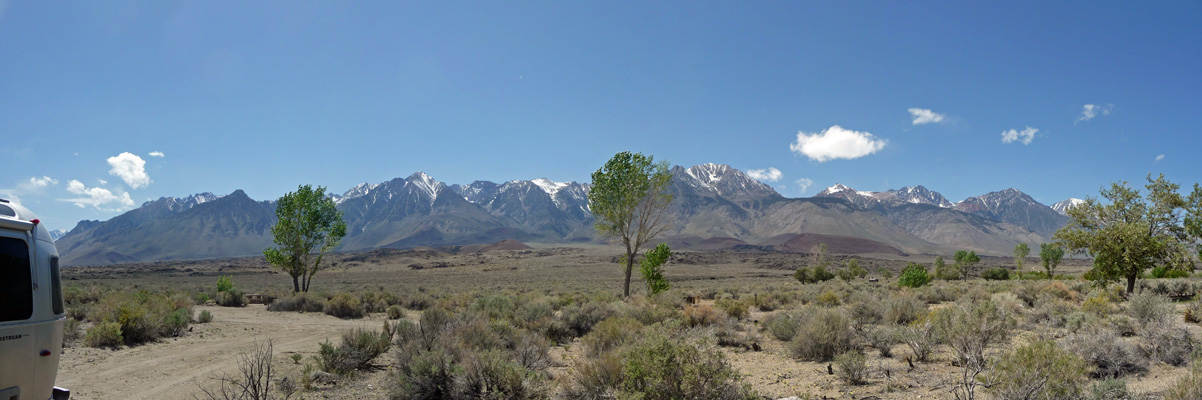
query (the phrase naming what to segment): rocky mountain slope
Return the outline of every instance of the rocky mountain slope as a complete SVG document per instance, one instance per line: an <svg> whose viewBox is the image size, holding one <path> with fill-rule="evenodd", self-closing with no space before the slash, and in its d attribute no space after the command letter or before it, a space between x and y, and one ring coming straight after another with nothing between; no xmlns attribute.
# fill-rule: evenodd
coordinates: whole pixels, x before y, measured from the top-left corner
<svg viewBox="0 0 1202 400"><path fill-rule="evenodd" d="M141 207L82 231L83 223L55 243L65 265L104 264L121 262L224 257L260 254L271 243L270 228L275 223L274 204L270 202L256 202L239 190L219 198L208 193L183 199L165 198L146 203Z"/></svg>
<svg viewBox="0 0 1202 400"><path fill-rule="evenodd" d="M685 248L708 249L754 247L803 252L817 241L831 241L829 246L837 251L895 254L913 253L942 254L962 248L986 254L1007 254L1017 242L1040 243L1066 221L1062 215L1014 189L973 197L956 204L920 185L882 192L863 192L838 184L811 198L785 198L768 186L731 167L715 163L689 167L674 166L669 189L675 197L668 215L672 225L662 239ZM598 242L588 204L589 184L540 179L499 182L477 181L467 185L448 185L420 172L376 184L363 183L332 197L349 227L339 251L496 243L507 239L540 243ZM275 222L274 203L252 200L239 190L223 197L205 193L183 198L161 198L106 221L83 221L57 243L66 265L103 264L118 262L255 255L271 244L270 228Z"/></svg>
<svg viewBox="0 0 1202 400"><path fill-rule="evenodd" d="M1016 189L1011 188L1005 190L968 198L956 204L956 209L961 211L1012 224L1042 235L1050 237L1055 231L1067 224L1068 218L1049 207L1038 202L1026 194Z"/></svg>

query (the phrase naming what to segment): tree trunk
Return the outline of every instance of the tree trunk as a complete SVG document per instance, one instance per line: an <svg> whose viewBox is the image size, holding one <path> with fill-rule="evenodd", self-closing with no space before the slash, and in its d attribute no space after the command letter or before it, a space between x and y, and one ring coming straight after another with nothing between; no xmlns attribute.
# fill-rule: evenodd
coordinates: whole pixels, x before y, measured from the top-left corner
<svg viewBox="0 0 1202 400"><path fill-rule="evenodd" d="M1138 276L1138 272L1134 274L1129 274L1127 278L1127 285L1126 292L1129 297L1133 292L1135 287L1135 283Z"/></svg>
<svg viewBox="0 0 1202 400"><path fill-rule="evenodd" d="M292 275L292 278L294 286L294 294L300 292L300 287L298 277L299 279L298 275Z"/></svg>
<svg viewBox="0 0 1202 400"><path fill-rule="evenodd" d="M633 261L634 256L632 252L628 251L626 256L625 277L623 292L623 298L629 298L630 292L630 284L632 275Z"/></svg>

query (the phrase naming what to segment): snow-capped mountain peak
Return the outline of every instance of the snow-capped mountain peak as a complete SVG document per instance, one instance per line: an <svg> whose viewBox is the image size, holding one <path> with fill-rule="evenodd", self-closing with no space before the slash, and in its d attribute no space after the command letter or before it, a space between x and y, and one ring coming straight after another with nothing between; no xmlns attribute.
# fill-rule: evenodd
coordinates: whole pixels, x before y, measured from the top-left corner
<svg viewBox="0 0 1202 400"><path fill-rule="evenodd" d="M839 193L846 191L858 192L847 186L840 183L836 183L836 184L823 190L819 195L820 197L824 194L829 195Z"/></svg>
<svg viewBox="0 0 1202 400"><path fill-rule="evenodd" d="M929 204L938 206L944 208L951 208L955 205L937 192L931 191L921 185L911 187L904 187L898 190L889 192L896 200L914 204Z"/></svg>
<svg viewBox="0 0 1202 400"><path fill-rule="evenodd" d="M530 181L531 182L539 187L549 195L553 197L562 189L570 185L570 183L552 181L552 180L545 178L538 178Z"/></svg>
<svg viewBox="0 0 1202 400"><path fill-rule="evenodd" d="M713 187L716 183L720 182L729 171L730 167L726 165L710 163L692 166L686 169L687 174L694 178L703 185L709 187Z"/></svg>
<svg viewBox="0 0 1202 400"><path fill-rule="evenodd" d="M414 185L415 188L423 192L429 197L431 204L433 204L437 198L439 192L445 185L423 172L419 171L416 172L406 179L407 184Z"/></svg>
<svg viewBox="0 0 1202 400"><path fill-rule="evenodd" d="M1069 209L1085 203L1085 200L1076 198L1070 198L1065 200L1058 202L1052 205L1051 208L1061 215L1067 215L1068 208Z"/></svg>
<svg viewBox="0 0 1202 400"><path fill-rule="evenodd" d="M735 201L749 201L767 196L780 196L770 186L752 178L743 172L724 164L707 163L686 168L682 166L673 167L671 172L677 182L714 194L722 196L735 196L731 199Z"/></svg>
<svg viewBox="0 0 1202 400"><path fill-rule="evenodd" d="M67 234L69 231L65 229L56 229L58 230L54 230L50 231L50 235L52 240L55 241Z"/></svg>
<svg viewBox="0 0 1202 400"><path fill-rule="evenodd" d="M176 212L186 210L198 205L218 199L222 197L209 192L204 192L181 198L169 197L162 197L157 200L144 202L142 205L144 207L152 203L159 203L164 204L167 209Z"/></svg>
<svg viewBox="0 0 1202 400"><path fill-rule="evenodd" d="M895 204L902 203L935 205L944 208L950 208L955 206L938 192L931 191L922 186L906 187L899 189L879 192L856 190L840 183L838 183L818 193L815 197L829 197L842 198L860 206L869 207L878 204Z"/></svg>
<svg viewBox="0 0 1202 400"><path fill-rule="evenodd" d="M360 197L368 194L379 186L379 184L371 184L364 182L348 190L341 195L330 194L330 197L334 200L335 204L340 204L345 201L354 198Z"/></svg>

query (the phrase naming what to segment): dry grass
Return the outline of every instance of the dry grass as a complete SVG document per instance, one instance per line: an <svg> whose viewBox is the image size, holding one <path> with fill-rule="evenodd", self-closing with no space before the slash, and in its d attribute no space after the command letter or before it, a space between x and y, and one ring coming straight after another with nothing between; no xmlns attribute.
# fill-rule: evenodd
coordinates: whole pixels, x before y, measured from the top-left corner
<svg viewBox="0 0 1202 400"><path fill-rule="evenodd" d="M849 349L863 351L864 370L851 386L842 380L830 361L805 361L794 358L789 341L777 340L775 332L759 331L753 346L720 348L729 362L759 394L767 397L856 398L875 396L883 399L950 398L951 378L960 372L958 356L937 337L927 362L915 361L907 345L883 336L884 332L899 332L959 299L991 300L1019 323L1014 334L990 353L1001 354L1034 341L1053 339L1061 346L1076 330L1102 328L1136 335L1117 339L1143 350L1146 334L1124 324L1117 310L1130 310L1128 302L1100 303L1081 309L1094 291L1083 281L1000 281L936 282L916 290L897 288L896 279L872 282L862 279L803 285L792 278L793 266L805 264L805 255L755 252L681 252L668 263L664 272L674 289L653 299L617 301L621 277L615 250L602 247L576 247L465 254L393 250L331 255L332 267L316 276L312 297L327 300L339 293L386 293L396 297L368 303L396 303L409 310L394 315L413 321L416 308L472 309L493 318L512 319L514 327L540 333L556 343L546 370L551 388L561 387L577 366L590 366L599 350L586 351L577 332L612 316L627 323L677 320L689 327L698 335L716 335L714 326L731 312L717 304L730 305L752 330L763 330L771 316L815 309L845 314L853 335L832 356ZM200 293L210 289L220 275L233 275L245 292L289 295L290 278L272 270L259 258L189 262L171 262L67 269L63 278L86 294L111 290ZM1148 360L1147 372L1124 375L1129 391L1157 396L1188 372L1189 363L1179 366ZM368 371L335 386L325 387L319 397L354 398L364 386L389 382L384 371ZM861 267L869 271L888 270L895 276L909 262L931 263L931 257L872 258L859 256ZM1201 336L1198 324L1181 324L1168 331L1176 341L1182 329L1195 340ZM1067 260L1060 272L1079 275L1086 267L1080 260ZM977 269L1008 265L1009 258L986 258ZM1174 304L1174 322L1184 321L1185 304ZM609 347L624 340L615 338L602 342L589 339L592 346ZM682 305L684 298L702 299L699 305ZM893 357L881 357L878 347L888 347ZM385 319L384 306L379 308L372 318Z"/></svg>

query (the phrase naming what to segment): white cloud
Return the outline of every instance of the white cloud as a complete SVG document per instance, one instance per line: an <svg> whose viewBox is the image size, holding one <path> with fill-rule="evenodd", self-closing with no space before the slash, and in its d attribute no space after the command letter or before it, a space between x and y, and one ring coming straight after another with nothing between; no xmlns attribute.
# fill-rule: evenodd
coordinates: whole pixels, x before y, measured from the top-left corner
<svg viewBox="0 0 1202 400"><path fill-rule="evenodd" d="M68 192L82 197L71 198L60 200L69 202L81 208L85 208L91 206L101 210L110 211L117 211L127 207L134 207L134 202L127 192L121 192L119 196L107 189L98 187L88 188L81 182L77 180L72 180L68 182L67 188ZM115 205L115 207L102 207L111 204Z"/></svg>
<svg viewBox="0 0 1202 400"><path fill-rule="evenodd" d="M159 151L153 151L149 153L149 156L156 157L161 157L159 158L165 157L164 153L163 153Z"/></svg>
<svg viewBox="0 0 1202 400"><path fill-rule="evenodd" d="M747 171L747 175L754 179L769 182L778 182L784 175L777 169L773 167L770 167L765 169L755 169Z"/></svg>
<svg viewBox="0 0 1202 400"><path fill-rule="evenodd" d="M47 176L43 176L42 178L30 177L30 184L35 187L42 188L53 185L57 185L58 181L54 179Z"/></svg>
<svg viewBox="0 0 1202 400"><path fill-rule="evenodd" d="M1021 131L1018 131L1014 129L1002 132L1002 142L1007 144L1018 141L1027 146L1033 139L1035 135L1039 130L1031 127L1027 127Z"/></svg>
<svg viewBox="0 0 1202 400"><path fill-rule="evenodd" d="M1087 104L1083 106L1083 110L1081 114L1075 122L1088 121L1096 117L1099 113L1104 116L1110 114L1113 108L1113 104L1098 105L1094 104Z"/></svg>
<svg viewBox="0 0 1202 400"><path fill-rule="evenodd" d="M820 162L836 159L853 159L865 156L879 151L887 144L887 140L878 139L869 133L850 130L835 125L819 133L808 134L804 132L798 132L796 141L789 146L791 150L808 157L813 160Z"/></svg>
<svg viewBox="0 0 1202 400"><path fill-rule="evenodd" d="M97 178L99 179L96 180L102 185L106 185L109 183L106 180Z"/></svg>
<svg viewBox="0 0 1202 400"><path fill-rule="evenodd" d="M813 185L813 181L808 178L801 178L795 181L795 185L800 189L798 190L799 194L805 194L809 187Z"/></svg>
<svg viewBox="0 0 1202 400"><path fill-rule="evenodd" d="M39 194L43 192L46 187L57 185L58 181L47 176L40 177L42 178L32 177L29 180L18 183L15 190L7 190L10 196L15 196L18 194Z"/></svg>
<svg viewBox="0 0 1202 400"><path fill-rule="evenodd" d="M108 172L112 175L120 177L126 184L135 189L146 187L151 181L145 170L145 161L140 157L128 152L124 152L116 156L108 158L107 161L113 168Z"/></svg>
<svg viewBox="0 0 1202 400"><path fill-rule="evenodd" d="M945 118L944 114L936 113L929 109L911 108L907 110L913 116L912 124L917 125L931 123L940 123Z"/></svg>
<svg viewBox="0 0 1202 400"><path fill-rule="evenodd" d="M1155 157L1154 163L1157 163L1165 158L1165 154L1160 154Z"/></svg>

